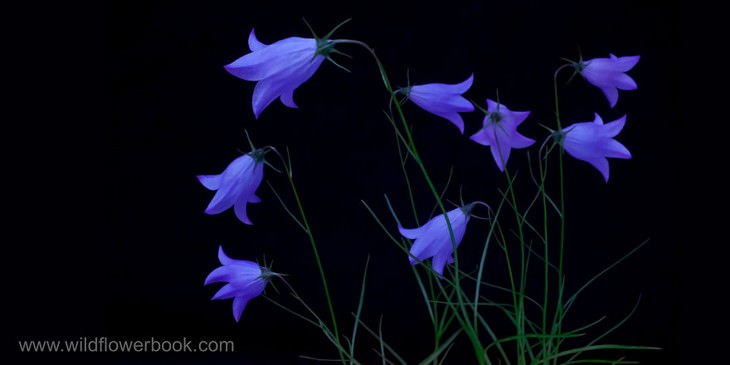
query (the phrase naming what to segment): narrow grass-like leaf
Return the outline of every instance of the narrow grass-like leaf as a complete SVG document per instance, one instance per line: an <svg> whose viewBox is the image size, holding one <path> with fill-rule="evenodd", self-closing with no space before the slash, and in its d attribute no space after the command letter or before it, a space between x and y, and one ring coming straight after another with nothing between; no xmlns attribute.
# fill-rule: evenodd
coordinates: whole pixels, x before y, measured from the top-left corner
<svg viewBox="0 0 730 365"><path fill-rule="evenodd" d="M454 167L453 164L450 168L448 177L443 189L442 190L439 196L439 200L443 200L443 198L451 182L451 180L453 176ZM433 217L435 213L438 208L438 204L435 204L430 213L428 217Z"/></svg>
<svg viewBox="0 0 730 365"><path fill-rule="evenodd" d="M353 326L352 339L350 346L350 356L354 358L355 344L357 332L364 300L365 290L367 275L368 268L369 266L370 256L368 255L363 273L363 277L358 305Z"/></svg>
<svg viewBox="0 0 730 365"><path fill-rule="evenodd" d="M503 200L507 200L507 204L509 205L511 209L516 211L516 215L521 218L517 225L523 225L530 229L535 235L537 235L540 240L544 242L545 240L542 233L535 227L526 219L527 211L523 214L519 213L513 203L508 200L507 193L501 190L498 190L499 194L501 195Z"/></svg>
<svg viewBox="0 0 730 365"><path fill-rule="evenodd" d="M565 306L565 315L572 305L579 294L592 283L604 274L622 262L627 258L633 254L646 244L649 240L647 239L640 244L629 252L607 267L594 276L583 285L566 301Z"/></svg>
<svg viewBox="0 0 730 365"><path fill-rule="evenodd" d="M492 220L484 245L478 268L474 298L474 327L477 327L477 323L478 307L476 304L479 302L482 278L488 249L496 225L498 221L499 215L504 204L504 199L502 199L499 204Z"/></svg>
<svg viewBox="0 0 730 365"><path fill-rule="evenodd" d="M528 159L528 170L532 180L534 184L538 189L536 193L536 198L544 196L546 200L555 211L559 217L563 217L557 205L550 196L547 192L544 183L545 179L547 175L547 163L545 163L545 167L543 171L539 158L538 163L541 168L541 180L543 183L538 182L535 177L531 161L530 154L528 151L527 155Z"/></svg>
<svg viewBox="0 0 730 365"><path fill-rule="evenodd" d="M639 364L639 361L625 360L612 360L592 359L585 359L587 360L582 360L568 361L560 364L562 365L581 364L609 364L613 365L624 364Z"/></svg>
<svg viewBox="0 0 730 365"><path fill-rule="evenodd" d="M391 240L400 246L401 243L400 240L396 239L384 225L382 222L374 212L364 200L361 200L362 203L368 211L372 215L376 222ZM397 221L397 216L396 219Z"/></svg>
<svg viewBox="0 0 730 365"><path fill-rule="evenodd" d="M404 157L401 149L401 145L406 145L405 141L395 126L395 122L391 120L392 125L393 124L396 135L400 137L400 139L396 138L399 143L397 143L397 148L402 172L405 180L408 193L409 199L415 221L417 226L420 226L414 197L412 187L409 176L406 169L406 165L408 154Z"/></svg>
<svg viewBox="0 0 730 365"><path fill-rule="evenodd" d="M481 315L478 318L483 327L486 329L489 335L493 342L498 341L497 337L491 327ZM512 365L510 360L500 342L495 345L500 354L504 360L506 365ZM487 352L491 344L482 350L485 358L489 360L489 356L487 356Z"/></svg>
<svg viewBox="0 0 730 365"><path fill-rule="evenodd" d="M659 347L643 346L619 345L615 344L604 344L602 345L598 345L586 346L579 348L567 350L558 353L550 356L545 359L547 360L551 360L560 358L565 356L588 351L607 350L662 350Z"/></svg>
<svg viewBox="0 0 730 365"><path fill-rule="evenodd" d="M412 149L411 151L409 143L407 140L399 130L393 117L384 111L384 113L391 124L397 136L399 141L404 145L406 150L410 156L415 157L413 154ZM401 157L401 161L405 163L406 160L402 155ZM399 151L399 156L400 154L400 149Z"/></svg>
<svg viewBox="0 0 730 365"><path fill-rule="evenodd" d="M515 342L522 339L534 338L535 339L550 338L554 338L558 336L548 334L548 335L537 333L534 334L524 334L517 336L510 336L502 338L487 346L485 350L489 350L492 346L496 346L498 344L510 342ZM582 334L569 335L564 333L560 335L560 338L566 338L581 337Z"/></svg>
<svg viewBox="0 0 730 365"><path fill-rule="evenodd" d="M455 342L452 342L444 352L443 356L442 356L440 361L438 363L439 365L443 365L447 358L449 353L455 344Z"/></svg>
<svg viewBox="0 0 730 365"><path fill-rule="evenodd" d="M391 354L399 363L403 365L407 365L407 362L390 346L383 340L382 332L382 328L379 329L380 334L377 334L364 323L365 322L360 321L361 326L376 339L379 339L383 348L388 350Z"/></svg>
<svg viewBox="0 0 730 365"><path fill-rule="evenodd" d="M274 300L266 295L262 295L265 299L284 310L309 323L316 327L319 327L319 323L308 318L283 305Z"/></svg>
<svg viewBox="0 0 730 365"><path fill-rule="evenodd" d="M287 213L301 229L305 232L307 232L306 228L296 216L291 212L275 189L271 183L267 180L266 182L283 208Z"/></svg>
<svg viewBox="0 0 730 365"><path fill-rule="evenodd" d="M315 361L320 362L341 362L341 360L339 359L334 359L322 358L305 355L299 355L298 357L303 359Z"/></svg>
<svg viewBox="0 0 730 365"><path fill-rule="evenodd" d="M641 299L641 295L640 294L636 303L630 312L620 321L606 331L602 334L589 342L587 346L590 346L596 343L608 335L621 326L634 314L638 307ZM574 360L578 356L580 355L580 352L573 355L568 361Z"/></svg>
<svg viewBox="0 0 730 365"><path fill-rule="evenodd" d="M418 364L421 365L426 365L432 362L447 348L448 348L458 335L464 330L458 329L448 338L433 352Z"/></svg>
<svg viewBox="0 0 730 365"><path fill-rule="evenodd" d="M384 343L382 333L382 315L379 320L378 327L378 336L380 347L380 351L383 365L385 365L387 361L386 354L385 356Z"/></svg>
<svg viewBox="0 0 730 365"><path fill-rule="evenodd" d="M422 279L419 274L416 266L411 265L411 268L418 285L423 297L430 317L435 329L436 329L437 318L437 314L431 304L428 293ZM433 290L430 291L432 294Z"/></svg>

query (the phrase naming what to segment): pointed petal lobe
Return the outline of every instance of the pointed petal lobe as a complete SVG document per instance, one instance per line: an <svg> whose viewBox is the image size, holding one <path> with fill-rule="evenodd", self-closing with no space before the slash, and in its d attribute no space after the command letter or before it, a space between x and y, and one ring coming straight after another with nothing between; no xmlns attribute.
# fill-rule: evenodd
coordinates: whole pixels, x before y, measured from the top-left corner
<svg viewBox="0 0 730 365"><path fill-rule="evenodd" d="M236 322L239 322L241 315L245 308L249 300L249 298L238 296L239 297L234 297L233 302L232 309L234 318Z"/></svg>
<svg viewBox="0 0 730 365"><path fill-rule="evenodd" d="M197 177L203 186L207 188L209 190L216 190L220 188L221 180L221 175L198 175Z"/></svg>
<svg viewBox="0 0 730 365"><path fill-rule="evenodd" d="M254 29L252 28L251 32L250 32L248 40L248 44L250 51L254 52L257 51L266 47L266 45L259 41L256 36L255 33Z"/></svg>

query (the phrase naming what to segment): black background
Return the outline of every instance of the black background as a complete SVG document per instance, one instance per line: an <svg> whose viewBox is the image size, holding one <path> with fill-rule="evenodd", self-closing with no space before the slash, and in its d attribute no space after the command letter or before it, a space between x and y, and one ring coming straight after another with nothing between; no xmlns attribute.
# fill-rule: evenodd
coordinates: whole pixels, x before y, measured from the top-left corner
<svg viewBox="0 0 730 365"><path fill-rule="evenodd" d="M586 291L568 322L575 327L606 315L602 330L621 319L642 295L637 314L605 341L663 347L662 351L629 353L629 358L652 364L679 363L679 239L674 233L672 208L674 139L681 122L669 107L679 103L679 5L664 1L560 2L554 5L539 1L513 2L454 1L435 6L418 2L317 3L213 2L118 2L105 4L100 45L105 58L87 62L101 66L105 97L96 128L84 131L72 121L44 130L35 149L49 149L21 171L44 176L27 183L16 216L32 218L45 213L43 226L15 226L26 233L13 254L21 280L12 282L14 340L106 336L112 339L232 339L237 347L234 354L153 354L109 356L114 364L132 361L171 363L311 363L298 358L299 353L322 358L336 356L321 332L259 298L250 302L239 324L232 319L230 301L209 301L219 286L202 286L206 274L219 265L215 256L219 244L234 258L272 261L313 307L326 317L321 286L307 238L285 214L265 183L257 190L264 202L248 206L253 227L238 222L231 210L211 217L202 213L213 194L202 187L194 176L217 173L248 147L243 130L248 130L257 145L291 149L296 181L317 239L343 330L349 333L367 255L371 257L363 319L374 327L382 314L385 338L412 363L431 351L431 331L423 304L404 255L391 243L362 206L362 199L396 232L382 196L388 194L407 225L413 226L392 130L382 112L388 101L374 63L367 53L354 46L338 47L355 58L337 60L353 71L349 74L325 62L315 75L295 92L298 111L275 101L255 121L250 105L254 83L235 78L221 67L248 52L246 40L252 26L265 44L290 36L310 37L302 16L322 35L345 18L353 19L333 36L361 40L375 48L394 84L405 85L407 69L412 83L461 82L474 71L475 83L465 96L481 104L497 95L510 109L533 111L519 131L541 142L546 133L537 123L554 127L552 76L562 57L577 59L579 47L585 58L639 54L642 59L630 73L640 89L620 93L618 105L612 110L599 90L579 78L564 86L567 73L561 78L561 116L566 123L590 121L596 111L608 122L627 113L627 124L618 138L633 154L632 160L610 160L611 176L608 185L590 165L567 157L568 281L569 291L646 239L645 247ZM480 200L495 205L506 182L486 148L467 139L479 129L482 117L479 112L464 114L466 129L463 136L448 122L408 104L404 106L418 146L436 184L442 188L453 165L453 178L446 197L457 202L462 188L465 201ZM469 265L475 265L488 224L472 219L460 250ZM413 168L420 221L427 219L433 203ZM527 182L526 152L514 150L507 167ZM285 177L266 167L265 178L292 204ZM499 282L504 271L503 257L493 248L486 274ZM374 341L361 331L361 355L371 360ZM455 348L452 361L473 361L470 348ZM292 304L269 287L268 294ZM90 139L95 149L79 147ZM41 355L22 354L28 362Z"/></svg>

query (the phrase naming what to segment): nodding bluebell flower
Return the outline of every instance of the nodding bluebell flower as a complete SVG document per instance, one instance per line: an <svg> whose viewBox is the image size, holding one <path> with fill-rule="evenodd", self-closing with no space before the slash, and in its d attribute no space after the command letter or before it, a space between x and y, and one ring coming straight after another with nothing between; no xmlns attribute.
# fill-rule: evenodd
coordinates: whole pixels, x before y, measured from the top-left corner
<svg viewBox="0 0 730 365"><path fill-rule="evenodd" d="M529 111L522 112L514 111L510 111L507 107L487 98L487 104L488 108L485 112L485 116L482 129L469 138L478 143L486 146L490 146L491 152L499 169L503 172L512 148L525 148L533 144L535 141L522 135L517 131L517 127L530 115Z"/></svg>
<svg viewBox="0 0 730 365"><path fill-rule="evenodd" d="M252 100L253 112L257 119L263 110L278 97L283 104L291 108L298 108L293 99L293 92L314 74L326 58L341 68L330 56L331 53L341 53L334 48L337 42L328 38L341 26L346 23L348 19L337 26L322 38L317 37L312 29L313 38L289 37L268 45L258 41L253 28L248 39L248 45L251 52L223 67L230 73L239 78L249 81L257 81L254 91Z"/></svg>
<svg viewBox="0 0 730 365"><path fill-rule="evenodd" d="M326 57L318 53L318 43L316 39L312 38L289 37L269 45L264 44L257 39L253 28L247 41L251 52L224 66L227 71L237 77L249 81L257 81L253 94L252 105L254 114L257 119L263 110L278 97L283 104L291 108L298 108L293 99L294 91L314 74Z"/></svg>
<svg viewBox="0 0 730 365"><path fill-rule="evenodd" d="M420 227L413 229L404 228L399 224L398 228L400 233L405 237L415 240L410 250L409 260L411 264L416 264L427 259L432 257L432 266L434 271L443 277L443 271L445 264L454 262L453 253L454 248L446 221L443 215L439 214ZM467 224L470 218L470 214L476 202L459 207L447 212L448 218L452 229L456 247L458 247L464 236Z"/></svg>
<svg viewBox="0 0 730 365"><path fill-rule="evenodd" d="M631 155L627 148L622 144L613 138L621 131L625 124L626 119L625 115L617 120L604 124L600 116L596 112L594 122L584 122L576 123L562 129L562 131L553 133L553 137L563 144L563 148L574 158L588 162L600 171L607 183L609 176L609 164L607 158L631 159Z"/></svg>
<svg viewBox="0 0 730 365"><path fill-rule="evenodd" d="M215 190L216 193L205 210L205 213L213 215L223 212L233 206L236 217L245 224L252 224L247 214L247 203L259 203L261 199L254 194L263 179L263 173L265 148L259 148L240 156L230 163L222 173L217 175L202 175L196 176L205 188Z"/></svg>
<svg viewBox="0 0 730 365"><path fill-rule="evenodd" d="M240 319L241 315L249 300L262 294L267 284L273 276L280 275L271 271L268 268L259 266L256 262L232 259L225 254L221 246L219 245L218 258L222 266L215 269L206 277L204 285L219 282L226 282L227 284L217 291L211 300L221 300L233 298L233 316L237 323Z"/></svg>
<svg viewBox="0 0 730 365"><path fill-rule="evenodd" d="M639 62L640 56L630 56L620 57L610 54L610 58L596 58L584 61L571 62L576 71L580 73L588 82L601 89L608 100L612 109L617 104L618 98L618 89L623 90L633 90L637 89L637 85L633 79L624 73L632 69Z"/></svg>
<svg viewBox="0 0 730 365"><path fill-rule="evenodd" d="M462 112L470 112L474 110L474 106L466 99L462 95L472 86L473 80L473 73L469 78L462 82L457 84L451 84L435 83L420 85L415 85L404 88L400 88L395 92L403 94L421 108L435 115L445 118L459 128L460 132L464 134L464 123L462 117L457 113Z"/></svg>

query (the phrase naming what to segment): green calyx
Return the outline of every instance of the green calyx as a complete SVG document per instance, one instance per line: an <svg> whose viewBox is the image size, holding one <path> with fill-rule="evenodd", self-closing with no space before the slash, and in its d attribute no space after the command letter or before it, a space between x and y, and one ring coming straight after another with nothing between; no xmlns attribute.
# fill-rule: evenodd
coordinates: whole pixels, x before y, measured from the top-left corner
<svg viewBox="0 0 730 365"><path fill-rule="evenodd" d="M573 72L569 79L568 79L567 83L570 83L577 74L581 74L587 65L583 60L581 54L578 61L574 61L566 58L560 58L568 63L558 68L555 75L561 70L566 67L573 67Z"/></svg>
<svg viewBox="0 0 730 365"><path fill-rule="evenodd" d="M501 122L501 121L504 117L501 113L497 112L488 112L487 115L487 117L491 123L496 123L494 124Z"/></svg>
<svg viewBox="0 0 730 365"><path fill-rule="evenodd" d="M572 62L572 65L576 72L580 73L581 72L582 72L587 65L586 63L581 60L580 60L576 62Z"/></svg>
<svg viewBox="0 0 730 365"><path fill-rule="evenodd" d="M334 48L335 44L333 40L327 39L316 39L317 45L317 47L315 53L315 58L317 55L321 55L327 58L329 58L329 54L336 51Z"/></svg>
<svg viewBox="0 0 730 365"><path fill-rule="evenodd" d="M497 110L493 112L489 111L478 104L472 101L472 104L478 109L483 112L489 124L498 124L504 119L504 115L503 114L499 112L499 104L498 103ZM483 126L486 127L487 125Z"/></svg>
<svg viewBox="0 0 730 365"><path fill-rule="evenodd" d="M312 58L312 62L317 56L321 55L336 66L350 73L350 70L339 64L331 58L330 54L339 54L351 58L350 56L334 48L338 41L330 39L336 30L351 20L352 19L347 19L336 26L323 37L319 38L305 18L303 20L309 29L316 42L316 49Z"/></svg>
<svg viewBox="0 0 730 365"><path fill-rule="evenodd" d="M475 202L471 202L473 203L466 204L460 207L465 216L471 216L471 213L474 208L474 207L476 204Z"/></svg>
<svg viewBox="0 0 730 365"><path fill-rule="evenodd" d="M564 140L566 132L562 131L558 130L560 131L554 131L550 136L554 143L558 144L562 144Z"/></svg>
<svg viewBox="0 0 730 365"><path fill-rule="evenodd" d="M395 94L399 94L403 95L407 98L409 96L411 89L412 86L407 86L409 87L403 87L399 88L394 91Z"/></svg>
<svg viewBox="0 0 730 365"><path fill-rule="evenodd" d="M246 154L252 157L256 163L260 163L264 161L264 157L266 152L266 148L257 148L259 149L254 149L250 152Z"/></svg>
<svg viewBox="0 0 730 365"><path fill-rule="evenodd" d="M268 267L261 266L261 274L259 277L263 280L267 282L272 280L271 279L274 277L279 276L279 274L274 272Z"/></svg>
<svg viewBox="0 0 730 365"><path fill-rule="evenodd" d="M474 202L467 204L462 205L460 208L466 217L474 217L478 219L484 219L488 220L490 218L481 217L474 214L473 213L474 208L478 205L481 205L488 209L491 213L492 211L491 207L487 204L481 201L474 201Z"/></svg>

